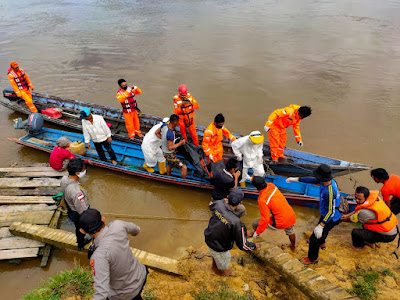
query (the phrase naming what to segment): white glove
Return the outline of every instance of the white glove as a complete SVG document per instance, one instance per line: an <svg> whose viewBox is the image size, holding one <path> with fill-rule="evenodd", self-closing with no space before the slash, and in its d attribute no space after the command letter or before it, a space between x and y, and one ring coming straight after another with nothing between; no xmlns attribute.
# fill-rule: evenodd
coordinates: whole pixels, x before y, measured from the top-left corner
<svg viewBox="0 0 400 300"><path fill-rule="evenodd" d="M267 133L270 129L270 127L266 126L264 126L264 129Z"/></svg>
<svg viewBox="0 0 400 300"><path fill-rule="evenodd" d="M302 147L303 146L303 142L302 141L298 141L300 142L297 142L298 146Z"/></svg>
<svg viewBox="0 0 400 300"><path fill-rule="evenodd" d="M212 162L213 161L213 157L211 153L209 156L209 158Z"/></svg>
<svg viewBox="0 0 400 300"><path fill-rule="evenodd" d="M322 227L319 223L315 228L314 231L315 236L318 240L319 239L322 237L323 227L323 225Z"/></svg>
<svg viewBox="0 0 400 300"><path fill-rule="evenodd" d="M237 155L237 160L240 161L242 161L242 155L238 156Z"/></svg>
<svg viewBox="0 0 400 300"><path fill-rule="evenodd" d="M290 177L286 179L286 183L297 182L299 181L299 178L297 177Z"/></svg>
<svg viewBox="0 0 400 300"><path fill-rule="evenodd" d="M259 235L256 233L256 230L253 235L253 238L255 238Z"/></svg>

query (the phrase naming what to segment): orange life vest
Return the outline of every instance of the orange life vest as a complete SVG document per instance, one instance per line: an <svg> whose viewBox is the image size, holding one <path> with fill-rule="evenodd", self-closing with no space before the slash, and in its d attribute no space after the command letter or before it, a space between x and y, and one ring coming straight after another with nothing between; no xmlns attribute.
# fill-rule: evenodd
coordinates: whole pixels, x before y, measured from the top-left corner
<svg viewBox="0 0 400 300"><path fill-rule="evenodd" d="M398 221L396 215L393 214L390 209L379 196L379 191L371 191L369 196L366 201L362 204L357 205L356 211L363 209L367 209L371 210L375 212L377 217L375 220L368 221L363 224L364 228L372 231L379 232L388 232L396 226Z"/></svg>
<svg viewBox="0 0 400 300"><path fill-rule="evenodd" d="M26 78L25 73L22 69L19 69L19 72L15 72L12 68L9 68L7 76L9 74L11 74L14 78L14 80L20 90L29 89L28 87L28 83Z"/></svg>
<svg viewBox="0 0 400 300"><path fill-rule="evenodd" d="M126 97L125 101L124 102L120 102L123 110L123 113L129 113L137 109L137 105L136 101L134 97L135 95L130 87L129 86L127 90L124 90L120 88L118 91L118 93Z"/></svg>
<svg viewBox="0 0 400 300"><path fill-rule="evenodd" d="M194 120L194 110L199 108L199 105L192 95L189 92L186 97L186 101L181 99L179 94L174 96L173 98L174 102L174 111L179 117L181 121L182 119L187 127L188 127L192 125Z"/></svg>

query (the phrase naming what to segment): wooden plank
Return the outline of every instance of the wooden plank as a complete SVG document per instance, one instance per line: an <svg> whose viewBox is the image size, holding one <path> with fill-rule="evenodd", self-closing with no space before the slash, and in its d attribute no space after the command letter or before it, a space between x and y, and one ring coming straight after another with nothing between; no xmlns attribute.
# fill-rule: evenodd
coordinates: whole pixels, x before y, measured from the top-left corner
<svg viewBox="0 0 400 300"><path fill-rule="evenodd" d="M47 196L45 195L51 196L56 195L61 192L61 188L59 187L38 187L36 188L20 188L0 189L0 195L9 196L24 196L29 195L33 196L37 195L42 196Z"/></svg>
<svg viewBox="0 0 400 300"><path fill-rule="evenodd" d="M51 254L52 246L53 245L47 244L46 244L43 250L43 253L41 262L40 267L44 268L45 267L47 266L48 260ZM59 221L61 217L61 208L60 208L58 209L57 209L52 218L50 222L48 227L51 228L57 229L59 224Z"/></svg>
<svg viewBox="0 0 400 300"><path fill-rule="evenodd" d="M0 195L0 204L55 204L55 201L51 198L53 197L43 196L8 196Z"/></svg>
<svg viewBox="0 0 400 300"><path fill-rule="evenodd" d="M57 205L37 204L26 204L24 205L1 205L0 208L0 214L5 214L19 212L42 211L48 211L53 210L53 211L57 209Z"/></svg>
<svg viewBox="0 0 400 300"><path fill-rule="evenodd" d="M4 250L0 251L0 260L13 259L20 258L24 258L37 257L39 250L39 248L27 248L25 249L18 249Z"/></svg>
<svg viewBox="0 0 400 300"><path fill-rule="evenodd" d="M11 236L13 237L4 238L0 240L0 250L14 249L31 248L43 247L44 243L37 241L21 237L15 236Z"/></svg>
<svg viewBox="0 0 400 300"><path fill-rule="evenodd" d="M73 233L57 229L49 228L45 226L34 225L25 223L14 223L10 228L10 232L15 235L33 239L60 247L77 250L76 235ZM178 261L170 258L160 256L133 248L131 248L132 252L138 259L141 262L149 267L178 275L182 275L179 269ZM87 251L89 245L86 245L83 251Z"/></svg>
<svg viewBox="0 0 400 300"><path fill-rule="evenodd" d="M27 140L27 141L33 143L49 147L53 147L52 144L52 142L39 139L32 137Z"/></svg>
<svg viewBox="0 0 400 300"><path fill-rule="evenodd" d="M4 228L0 228L0 238L5 238L13 236L9 230L9 227L2 227ZM0 242L1 244L1 240Z"/></svg>
<svg viewBox="0 0 400 300"><path fill-rule="evenodd" d="M10 226L12 223L17 222L24 222L33 224L37 224L48 225L53 215L53 211L39 211L35 212L19 212L7 214L0 214L0 227Z"/></svg>
<svg viewBox="0 0 400 300"><path fill-rule="evenodd" d="M26 177L21 177L19 178L0 178L0 188L5 188L26 187L59 187L60 185L60 181L62 180L51 178L37 178L30 180Z"/></svg>
<svg viewBox="0 0 400 300"><path fill-rule="evenodd" d="M31 167L23 167L19 166L13 167L4 168L0 168L0 172L2 173L13 172L39 172L54 171L52 168L44 165L45 166Z"/></svg>
<svg viewBox="0 0 400 300"><path fill-rule="evenodd" d="M17 171L7 172L5 175L5 177L31 177L29 178L36 177L61 177L68 174L66 171L59 171L52 170L48 171L29 171L15 172Z"/></svg>

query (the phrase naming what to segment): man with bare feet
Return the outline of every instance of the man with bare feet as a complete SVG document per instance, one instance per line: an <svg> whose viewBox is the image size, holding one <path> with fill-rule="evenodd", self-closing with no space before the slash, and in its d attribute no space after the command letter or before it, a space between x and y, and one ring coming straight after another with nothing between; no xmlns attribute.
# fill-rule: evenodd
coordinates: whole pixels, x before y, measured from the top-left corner
<svg viewBox="0 0 400 300"><path fill-rule="evenodd" d="M388 243L393 241L396 237L398 233L398 221L396 216L379 196L379 191L370 191L367 187L360 186L355 189L355 198L357 205L355 211L349 214L342 216L341 221L359 222L363 224L363 229L353 229L351 234L352 238L352 242L355 249L363 248L366 244L374 249L375 243L379 242Z"/></svg>
<svg viewBox="0 0 400 300"><path fill-rule="evenodd" d="M230 191L228 199L219 200L215 201L210 207L213 212L213 214L209 221L209 226L204 230L205 241L210 250L213 260L212 270L218 275L223 276L231 276L233 272L229 269L229 265L231 258L229 251L232 249L235 241L239 249L246 251L256 250L260 245L247 241L247 233L246 226L241 221L239 217L234 214L234 212L243 199L244 195L243 191L239 189Z"/></svg>

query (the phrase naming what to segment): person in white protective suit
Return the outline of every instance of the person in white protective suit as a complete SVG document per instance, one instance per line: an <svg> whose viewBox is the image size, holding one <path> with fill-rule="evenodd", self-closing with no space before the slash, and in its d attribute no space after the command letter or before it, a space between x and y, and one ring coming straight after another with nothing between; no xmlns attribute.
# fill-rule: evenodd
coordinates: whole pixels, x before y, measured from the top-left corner
<svg viewBox="0 0 400 300"><path fill-rule="evenodd" d="M249 134L251 135L244 136L232 142L231 146L234 153L239 161L243 160L243 165L242 178L240 182L241 187L246 187L246 180L251 180L251 178L248 174L248 170L252 168L254 176L259 176L264 177L263 154L263 144L264 138L260 131L254 131Z"/></svg>
<svg viewBox="0 0 400 300"><path fill-rule="evenodd" d="M144 137L141 145L142 151L144 155L145 161L143 168L147 171L151 173L155 172L153 168L158 162L159 169L159 173L162 175L166 174L167 171L166 166L166 160L163 154L161 147L162 142L161 137L161 127L163 123L169 123L169 117L163 119L163 122L155 125L151 128L149 132L146 133Z"/></svg>

